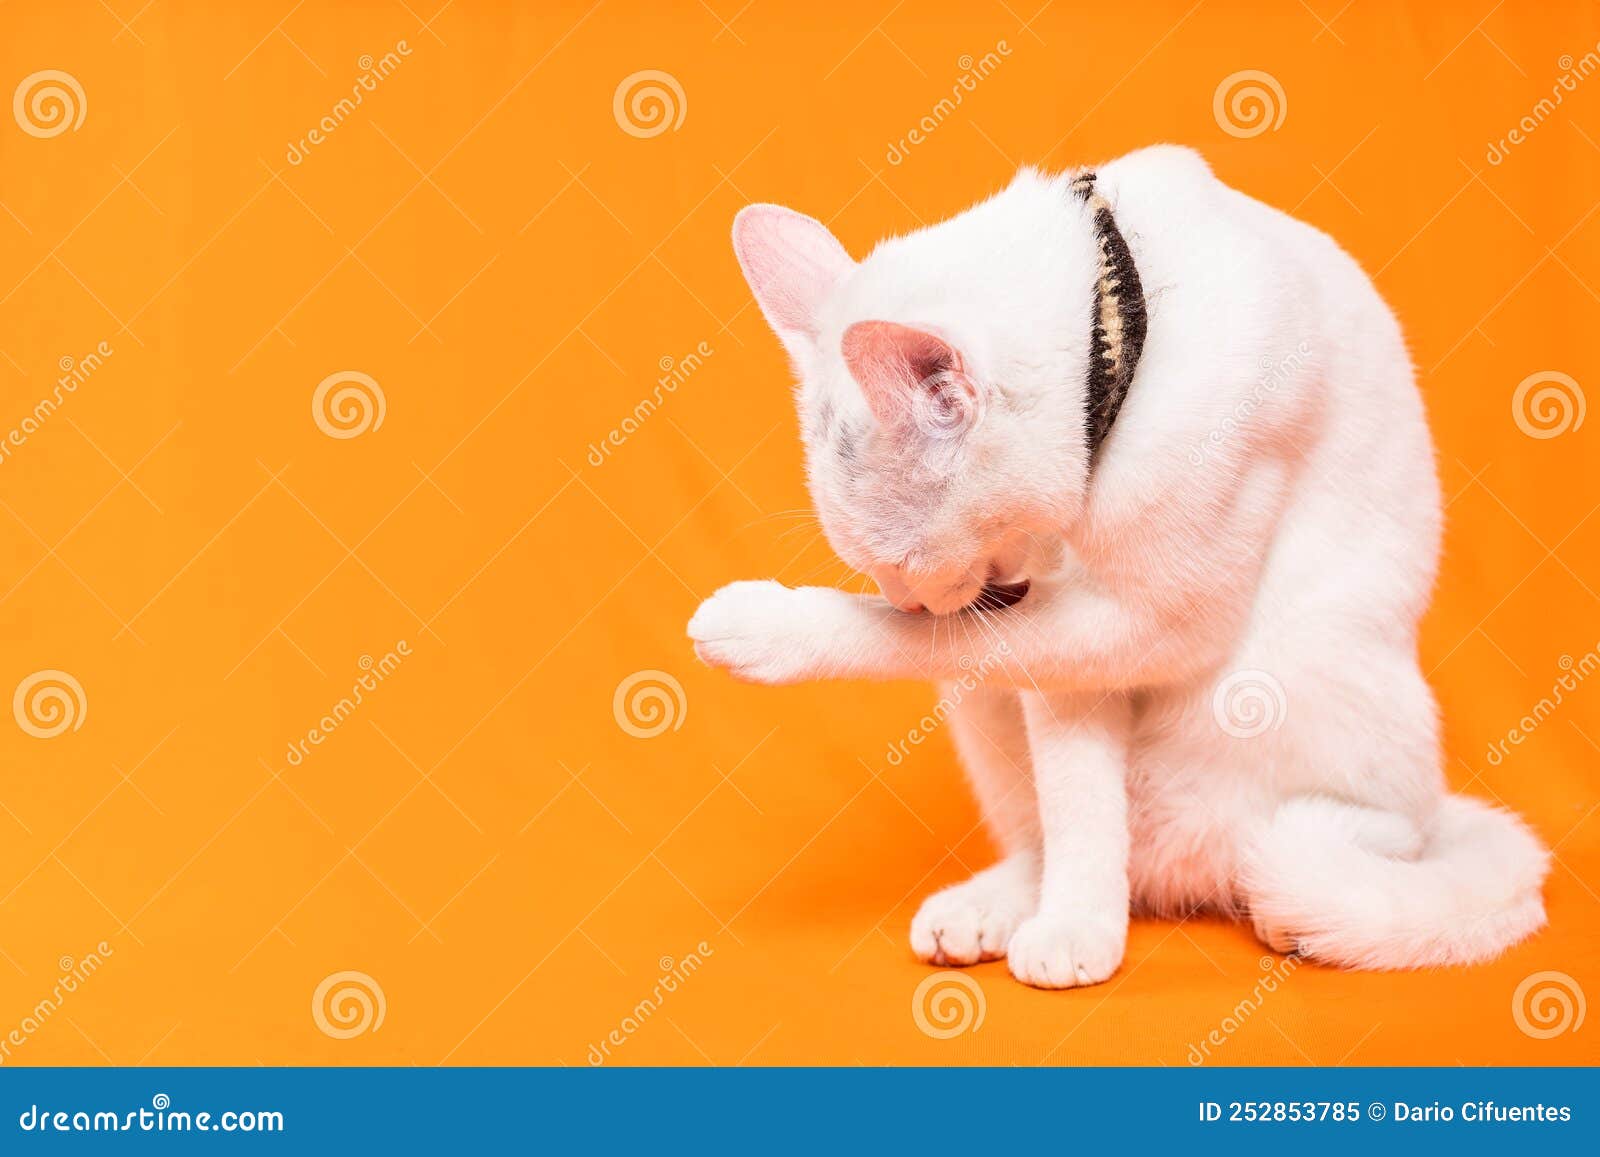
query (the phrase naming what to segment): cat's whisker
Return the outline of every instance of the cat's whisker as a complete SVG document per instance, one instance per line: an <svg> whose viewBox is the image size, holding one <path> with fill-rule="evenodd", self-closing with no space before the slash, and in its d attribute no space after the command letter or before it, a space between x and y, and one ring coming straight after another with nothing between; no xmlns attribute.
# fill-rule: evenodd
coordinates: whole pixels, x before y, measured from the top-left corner
<svg viewBox="0 0 1600 1157"><path fill-rule="evenodd" d="M804 523L800 523L781 532L776 536L776 540L780 542L800 532L810 531L812 538L822 538L822 533L819 527Z"/></svg>
<svg viewBox="0 0 1600 1157"><path fill-rule="evenodd" d="M820 576L835 571L843 565L835 558L831 554L821 562L813 566L798 579L794 585L809 585ZM835 583L827 583L826 585L839 585Z"/></svg>
<svg viewBox="0 0 1600 1157"><path fill-rule="evenodd" d="M977 624L962 620L961 625L966 650L964 654L972 654L975 650L971 627Z"/></svg>
<svg viewBox="0 0 1600 1157"><path fill-rule="evenodd" d="M809 521L821 525L814 511L808 510L795 509L795 510L773 512L759 516L737 527L735 533L742 533L761 524L782 519Z"/></svg>
<svg viewBox="0 0 1600 1157"><path fill-rule="evenodd" d="M999 628L992 623L987 612L980 608L975 608L976 612L974 619L986 643L985 649L986 653L999 651L1005 645L1005 641ZM975 665L982 665L982 656L974 656Z"/></svg>
<svg viewBox="0 0 1600 1157"><path fill-rule="evenodd" d="M1044 698L1044 693L1034 676L1027 666L1013 650L1004 656L1007 663L1014 663L1022 672L1035 692ZM1053 718L1054 714L1053 709L1050 709ZM1048 708L1048 699L1045 699Z"/></svg>

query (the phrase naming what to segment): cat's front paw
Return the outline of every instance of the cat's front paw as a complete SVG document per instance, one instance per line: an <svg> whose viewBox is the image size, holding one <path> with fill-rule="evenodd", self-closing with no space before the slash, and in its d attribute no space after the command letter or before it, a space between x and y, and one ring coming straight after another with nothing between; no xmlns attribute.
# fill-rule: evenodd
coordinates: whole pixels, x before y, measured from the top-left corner
<svg viewBox="0 0 1600 1157"><path fill-rule="evenodd" d="M1014 931L1037 909L1036 892L1031 858L1004 861L975 874L971 879L934 893L925 900L911 923L911 946L920 961L947 966L963 966L1003 958Z"/></svg>
<svg viewBox="0 0 1600 1157"><path fill-rule="evenodd" d="M815 588L790 589L773 580L735 582L722 588L701 604L686 629L699 658L709 665L725 668L737 678L768 684L796 683L817 676L827 635L825 619L827 608L819 596L838 593Z"/></svg>
<svg viewBox="0 0 1600 1157"><path fill-rule="evenodd" d="M1043 988L1067 988L1102 983L1114 973L1122 961L1126 947L1127 919L1125 911L1103 917L1079 914L1040 914L1024 922L1011 938L1007 953L1010 970L1017 979L1031 986Z"/></svg>

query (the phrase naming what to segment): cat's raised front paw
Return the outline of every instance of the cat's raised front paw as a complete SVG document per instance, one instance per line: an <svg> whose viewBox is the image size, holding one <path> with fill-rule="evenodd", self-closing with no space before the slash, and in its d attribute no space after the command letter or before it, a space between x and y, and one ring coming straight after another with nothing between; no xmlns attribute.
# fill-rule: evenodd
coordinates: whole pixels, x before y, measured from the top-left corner
<svg viewBox="0 0 1600 1157"><path fill-rule="evenodd" d="M968 880L937 892L925 899L911 925L911 946L920 961L948 966L961 966L1003 958L1013 933L1036 909L1035 889L1030 875L1032 863L1019 865L1008 860L980 872Z"/></svg>
<svg viewBox="0 0 1600 1157"><path fill-rule="evenodd" d="M819 597L838 593L816 588L790 589L773 580L735 582L724 587L702 603L688 624L688 635L694 642L697 656L709 665L725 668L737 678L769 684L794 683L816 676L826 636L826 603Z"/></svg>
<svg viewBox="0 0 1600 1157"><path fill-rule="evenodd" d="M1023 923L1013 935L1008 948L1009 967L1014 977L1028 985L1044 988L1065 988L1102 983L1114 973L1124 957L1128 919L1124 911L1102 917L1083 915L1037 915Z"/></svg>

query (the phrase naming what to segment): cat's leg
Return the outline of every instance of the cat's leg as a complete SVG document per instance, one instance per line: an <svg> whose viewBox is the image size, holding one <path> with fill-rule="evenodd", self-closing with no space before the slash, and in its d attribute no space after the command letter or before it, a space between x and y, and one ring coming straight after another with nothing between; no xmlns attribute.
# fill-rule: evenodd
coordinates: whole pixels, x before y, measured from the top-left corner
<svg viewBox="0 0 1600 1157"><path fill-rule="evenodd" d="M968 689L949 684L940 688L944 702L955 704L947 719L962 764L971 783L983 820L1002 858L965 881L936 892L925 900L911 924L911 945L920 960L945 965L966 965L1004 957L1007 944L1019 924L1034 912L1037 904L1039 861L1038 808L1030 769L1024 720L1017 694L1009 689Z"/></svg>
<svg viewBox="0 0 1600 1157"><path fill-rule="evenodd" d="M1130 602L1092 587L1067 584L1037 591L1016 605L980 621L964 611L947 615L907 614L881 598L816 587L789 588L768 580L730 583L700 605L687 627L700 660L755 683L786 684L819 679L958 679L975 671L989 684L1036 690L1120 689L1160 685L1207 661L1236 625L1229 617L1190 610L1175 619L1171 610Z"/></svg>
<svg viewBox="0 0 1600 1157"><path fill-rule="evenodd" d="M1038 987L1061 988L1104 982L1123 959L1129 920L1129 836L1126 774L1132 712L1125 694L1079 693L1025 693L1021 695L1038 799L1042 840L1042 874L1038 912L1018 928L1007 948L1011 972L1021 981Z"/></svg>

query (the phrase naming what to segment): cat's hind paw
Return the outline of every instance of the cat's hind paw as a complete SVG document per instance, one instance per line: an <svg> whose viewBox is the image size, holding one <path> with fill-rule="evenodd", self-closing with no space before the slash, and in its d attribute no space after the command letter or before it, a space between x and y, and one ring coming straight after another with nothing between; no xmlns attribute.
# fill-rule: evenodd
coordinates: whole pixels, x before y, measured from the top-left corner
<svg viewBox="0 0 1600 1157"><path fill-rule="evenodd" d="M1281 956L1292 956L1298 954L1300 950L1299 939L1285 928L1258 915L1252 915L1252 922L1256 938Z"/></svg>

